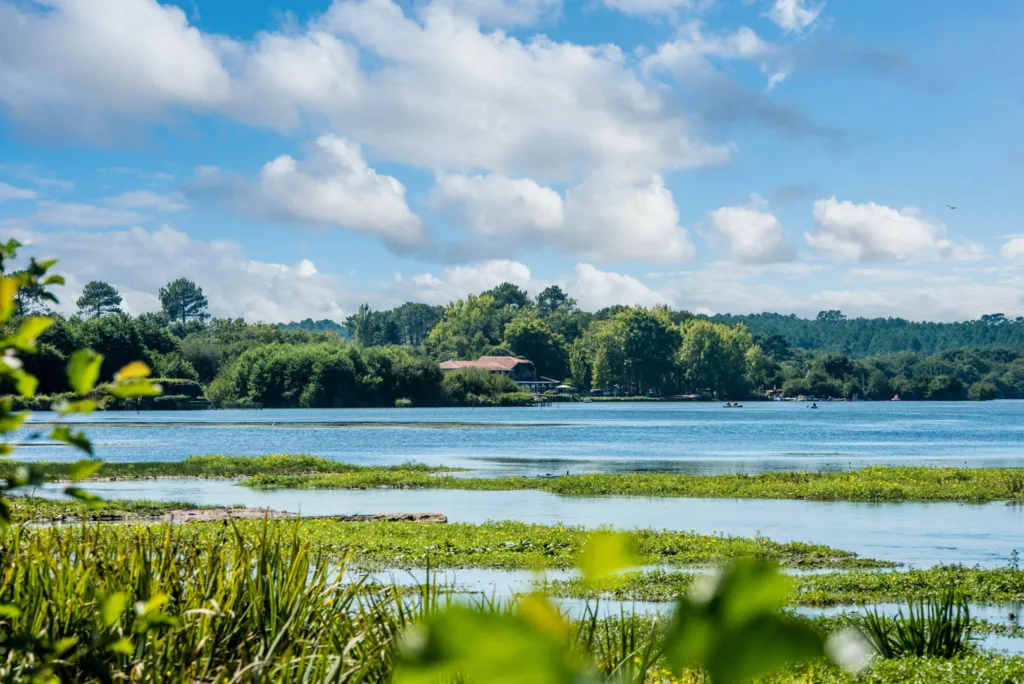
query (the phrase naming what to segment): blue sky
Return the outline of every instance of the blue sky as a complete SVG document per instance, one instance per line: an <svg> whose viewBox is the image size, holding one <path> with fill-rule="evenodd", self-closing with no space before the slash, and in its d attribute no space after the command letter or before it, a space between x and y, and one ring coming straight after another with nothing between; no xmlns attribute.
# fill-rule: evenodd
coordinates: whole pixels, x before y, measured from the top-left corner
<svg viewBox="0 0 1024 684"><path fill-rule="evenodd" d="M206 289L214 315L272 321L345 316L364 301L381 308L409 300L442 303L508 280L534 292L556 282L590 309L617 303L660 304L706 312L778 311L812 316L820 309L840 308L849 314L963 321L991 312L1024 315L1024 130L1024 58L1015 42L1024 28L1024 5L993 0L891 3L878 0L467 0L194 0L0 0L0 229L32 244L32 252L60 258L68 277L66 308L89 279L105 279L119 288L132 312L156 309L159 285L186 275Z"/></svg>

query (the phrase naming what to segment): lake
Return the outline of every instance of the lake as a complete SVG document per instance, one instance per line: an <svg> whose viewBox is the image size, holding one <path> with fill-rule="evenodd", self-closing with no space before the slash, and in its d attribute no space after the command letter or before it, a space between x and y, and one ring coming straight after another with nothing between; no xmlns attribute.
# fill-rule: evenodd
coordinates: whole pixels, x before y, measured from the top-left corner
<svg viewBox="0 0 1024 684"><path fill-rule="evenodd" d="M873 465L1024 466L1024 402L998 401L981 403L878 402L822 404L817 411L793 402L749 403L743 409L726 410L717 405L673 403L564 404L546 408L208 411L182 412L102 413L80 418L100 457L109 461L178 460L196 454L252 455L279 452L304 452L354 463L391 465L412 461L471 468L474 476L660 470L706 474L789 470L840 471ZM1024 551L1024 505L927 503L870 504L843 502L628 497L572 498L536 491L367 490L363 491L252 491L231 480L148 480L90 483L88 488L106 498L141 498L202 504L261 506L313 515L409 511L445 513L453 523L508 519L548 524L668 528L821 543L917 568L952 563L990 567L1006 566L1013 549ZM466 569L444 577L466 589L502 595L530 587L531 574ZM39 439L44 430L31 423L18 433L18 458L49 460L78 458L71 449ZM985 645L1020 651L1022 641L989 636ZM53 420L53 414L39 413L32 422ZM40 494L59 495L57 487L48 485ZM991 607L992 617L1005 614L1004 607Z"/></svg>
<svg viewBox="0 0 1024 684"><path fill-rule="evenodd" d="M836 471L874 465L949 465L983 467L1024 465L1024 401L994 402L897 402L823 403L818 411L794 402L754 402L741 409L724 409L716 404L666 403L558 404L545 408L355 409L101 413L78 419L98 424L87 431L100 457L109 461L180 460L190 455L212 453L247 455L277 452L304 452L360 464L397 464L408 460L476 469L478 476L525 474L663 470L704 474L782 470ZM15 438L27 446L18 450L19 458L45 460L75 458L68 448L34 439L31 424ZM33 422L52 420L53 414L38 413Z"/></svg>

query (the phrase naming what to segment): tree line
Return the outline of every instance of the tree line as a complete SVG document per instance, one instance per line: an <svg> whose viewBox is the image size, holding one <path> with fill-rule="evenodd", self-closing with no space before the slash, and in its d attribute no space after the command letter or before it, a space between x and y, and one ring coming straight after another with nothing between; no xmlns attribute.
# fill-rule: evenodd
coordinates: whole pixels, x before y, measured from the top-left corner
<svg viewBox="0 0 1024 684"><path fill-rule="evenodd" d="M340 407L349 406L517 404L530 400L510 380L480 372L441 373L437 362L450 358L471 359L481 355L513 355L532 360L541 376L567 383L581 391L597 389L625 396L699 394L710 398L745 399L774 391L789 396L892 398L934 400L1024 398L1024 344L1016 343L1020 322L994 316L962 324L910 324L899 319L847 319L838 312L824 312L812 321L771 314L743 317L706 317L672 309L617 306L586 313L564 290L552 285L533 297L509 282L440 307L411 302L379 312L365 305L342 323L324 320L273 325L210 317L203 288L188 279L178 279L159 290L162 311L132 316L123 313L121 295L109 283L87 283L73 316L54 316L54 324L40 337L39 354L26 361L40 380L40 392L53 395L68 391L63 371L69 353L85 346L105 355L100 379L107 380L127 361L142 359L162 378L193 384L185 393L222 402L258 402L266 406ZM859 337L864 329L878 331L886 352L866 353ZM17 303L23 315L46 310L52 302L26 294ZM925 331L915 345L912 331Z"/></svg>

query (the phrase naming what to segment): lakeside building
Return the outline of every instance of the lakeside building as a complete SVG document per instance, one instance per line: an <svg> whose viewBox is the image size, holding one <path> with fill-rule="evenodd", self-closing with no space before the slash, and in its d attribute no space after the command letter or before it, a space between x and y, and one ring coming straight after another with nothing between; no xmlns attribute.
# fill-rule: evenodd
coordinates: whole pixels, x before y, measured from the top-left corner
<svg viewBox="0 0 1024 684"><path fill-rule="evenodd" d="M522 388L537 393L556 388L560 383L554 379L538 376L535 365L531 361L511 356L481 356L476 361L450 359L439 364L441 369L446 372L460 369L473 368L485 370L491 373L499 373L504 374Z"/></svg>

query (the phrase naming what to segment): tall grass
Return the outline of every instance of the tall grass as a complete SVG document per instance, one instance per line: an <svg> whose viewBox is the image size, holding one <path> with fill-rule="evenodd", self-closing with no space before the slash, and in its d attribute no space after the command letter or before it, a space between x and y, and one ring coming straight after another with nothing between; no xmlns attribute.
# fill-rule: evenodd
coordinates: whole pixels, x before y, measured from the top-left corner
<svg viewBox="0 0 1024 684"><path fill-rule="evenodd" d="M941 599L908 603L906 615L902 609L896 617L891 618L880 615L877 610L866 613L860 626L861 631L881 657L888 659L912 656L950 658L963 654L970 648L972 631L969 606L965 599L957 596L954 589L950 588Z"/></svg>

